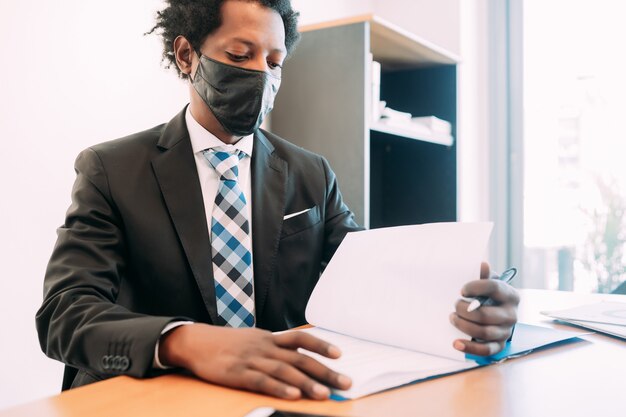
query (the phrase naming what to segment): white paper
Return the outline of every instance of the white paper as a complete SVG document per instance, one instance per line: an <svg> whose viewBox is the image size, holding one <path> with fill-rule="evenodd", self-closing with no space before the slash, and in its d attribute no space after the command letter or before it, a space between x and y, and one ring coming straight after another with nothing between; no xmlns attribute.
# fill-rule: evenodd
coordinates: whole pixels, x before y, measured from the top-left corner
<svg viewBox="0 0 626 417"><path fill-rule="evenodd" d="M492 223L436 223L369 230L348 234L326 268L313 292L306 309L306 320L315 326L362 339L462 361L465 355L451 347L455 338L467 338L448 321L464 284L479 278L480 268L492 227Z"/></svg>
<svg viewBox="0 0 626 417"><path fill-rule="evenodd" d="M342 357L338 359L331 359L306 351L302 351L334 370L351 377L353 383L351 389L344 391L334 389L334 393L346 398L356 398L386 389L402 385L435 375L439 375L463 370L479 366L474 361L458 361L380 344L365 341L318 328L311 328L303 330L342 349Z"/></svg>
<svg viewBox="0 0 626 417"><path fill-rule="evenodd" d="M601 302L597 303L584 305L564 310L541 313L555 318L572 320L607 324L611 325L626 326L626 303L612 302Z"/></svg>
<svg viewBox="0 0 626 417"><path fill-rule="evenodd" d="M543 314L556 319L600 332L626 339L626 303L610 302L603 302L590 304L564 310L541 312Z"/></svg>
<svg viewBox="0 0 626 417"><path fill-rule="evenodd" d="M617 325L591 322L580 321L572 320L562 319L560 320L578 326L604 333L624 339L626 339L626 326Z"/></svg>

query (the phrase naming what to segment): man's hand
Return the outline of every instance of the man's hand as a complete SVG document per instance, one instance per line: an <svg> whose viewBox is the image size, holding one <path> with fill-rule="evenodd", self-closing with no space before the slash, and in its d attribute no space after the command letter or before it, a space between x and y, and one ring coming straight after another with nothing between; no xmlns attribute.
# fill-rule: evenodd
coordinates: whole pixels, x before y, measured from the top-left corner
<svg viewBox="0 0 626 417"><path fill-rule="evenodd" d="M475 355L486 356L494 354L502 350L511 335L513 327L517 321L517 307L519 303L519 296L516 290L508 284L495 279L490 279L490 269L488 263L482 263L480 280L471 281L462 288L462 296L467 297L488 296L492 301L493 305L485 305L472 312L467 312L468 302L463 300L456 301L456 312L451 314L450 319L453 325L475 340L455 340L453 345L458 350Z"/></svg>
<svg viewBox="0 0 626 417"><path fill-rule="evenodd" d="M347 390L351 384L351 379L333 371L312 358L296 350L300 348L331 358L338 358L341 354L338 348L313 336L303 332L289 332L276 335L256 328L236 329L200 324L193 324L178 327L165 335L161 341L159 352L160 361L165 365L185 368L200 378L216 384L262 393L285 399L298 399L305 396L315 399L327 399L331 392L325 385Z"/></svg>

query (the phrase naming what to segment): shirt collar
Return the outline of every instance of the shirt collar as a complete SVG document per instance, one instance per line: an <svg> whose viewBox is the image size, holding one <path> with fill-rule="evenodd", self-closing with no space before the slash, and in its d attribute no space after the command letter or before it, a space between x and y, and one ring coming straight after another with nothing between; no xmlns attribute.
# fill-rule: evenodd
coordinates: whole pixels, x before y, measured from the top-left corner
<svg viewBox="0 0 626 417"><path fill-rule="evenodd" d="M192 147L194 154L201 152L207 149L218 147L230 147L239 150L248 156L252 156L253 144L253 134L243 137L237 142L231 145L223 142L199 124L192 115L189 105L186 110L185 119L191 142Z"/></svg>

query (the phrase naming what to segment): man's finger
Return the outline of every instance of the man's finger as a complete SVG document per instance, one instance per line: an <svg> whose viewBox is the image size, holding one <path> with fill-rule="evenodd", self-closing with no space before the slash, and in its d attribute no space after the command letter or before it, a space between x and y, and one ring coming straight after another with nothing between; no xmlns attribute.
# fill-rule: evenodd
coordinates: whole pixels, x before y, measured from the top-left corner
<svg viewBox="0 0 626 417"><path fill-rule="evenodd" d="M508 284L498 280L490 279L483 279L479 280L475 280L468 283L462 288L462 295L465 297L473 297L484 296L489 298L499 304L509 303L515 305L519 304L519 296L516 290Z"/></svg>
<svg viewBox="0 0 626 417"><path fill-rule="evenodd" d="M344 390L350 388L351 384L351 379L347 376L334 371L313 358L305 354L290 350L283 350L277 353L276 359L286 362L292 365L305 373L314 379L330 386Z"/></svg>
<svg viewBox="0 0 626 417"><path fill-rule="evenodd" d="M498 342L505 341L509 338L511 331L511 326L485 325L474 323L458 316L456 313L450 314L450 320L452 324L464 333L473 338L487 342L496 341Z"/></svg>
<svg viewBox="0 0 626 417"><path fill-rule="evenodd" d="M310 398L323 400L330 396L330 390L325 386L311 378L290 364L279 360L261 358L253 361L250 366L255 369L264 373L291 386L298 388Z"/></svg>
<svg viewBox="0 0 626 417"><path fill-rule="evenodd" d="M480 279L486 279L490 278L490 273L491 275L489 263L485 262L482 262L481 264L480 275Z"/></svg>
<svg viewBox="0 0 626 417"><path fill-rule="evenodd" d="M517 311L515 307L509 305L503 306L484 306L471 312L466 311L469 304L466 300L458 300L455 306L456 314L460 317L477 324L489 325L512 326L517 322Z"/></svg>
<svg viewBox="0 0 626 417"><path fill-rule="evenodd" d="M277 345L283 348L295 350L299 348L302 348L329 358L335 359L341 356L341 351L336 347L308 333L299 331L295 331L291 332L286 332L275 335L274 340Z"/></svg>
<svg viewBox="0 0 626 417"><path fill-rule="evenodd" d="M458 339L460 340L455 340L453 345L456 349L466 353L475 355L480 356L488 356L493 355L501 351L505 347L505 342L490 342L484 343L466 340L462 340Z"/></svg>
<svg viewBox="0 0 626 417"><path fill-rule="evenodd" d="M302 393L298 388L282 382L262 372L251 369L245 369L220 382L220 384L226 385L235 388L245 389L250 391L264 394L279 398L294 400L301 398Z"/></svg>

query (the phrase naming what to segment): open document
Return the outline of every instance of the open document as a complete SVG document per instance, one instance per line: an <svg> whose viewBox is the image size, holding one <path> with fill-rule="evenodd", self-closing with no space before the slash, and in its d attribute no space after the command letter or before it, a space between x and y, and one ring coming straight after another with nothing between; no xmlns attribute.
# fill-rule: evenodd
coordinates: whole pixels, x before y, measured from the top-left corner
<svg viewBox="0 0 626 417"><path fill-rule="evenodd" d="M338 346L344 353L339 360L330 360L311 354L329 366L351 377L354 383L350 390L333 392L336 399L355 398L420 380L461 371L482 365L490 361L469 359L462 353L452 348L453 339L466 337L451 324L448 318L464 284L479 277L481 260L484 256L492 226L491 223L437 223L370 230L348 234L323 273L309 300L306 312L308 322L317 327L305 330ZM518 325L515 337L525 341L516 347L513 342L497 360L518 355L529 350L575 337L575 333L538 328L542 335L529 336L534 326Z"/></svg>

